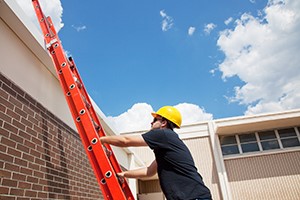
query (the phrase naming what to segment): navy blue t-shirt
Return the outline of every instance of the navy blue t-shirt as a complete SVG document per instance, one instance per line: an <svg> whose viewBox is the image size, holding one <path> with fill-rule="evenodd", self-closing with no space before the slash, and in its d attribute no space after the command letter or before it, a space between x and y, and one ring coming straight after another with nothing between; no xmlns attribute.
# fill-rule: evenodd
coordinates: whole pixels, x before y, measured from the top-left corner
<svg viewBox="0 0 300 200"><path fill-rule="evenodd" d="M178 136L175 132L169 129L154 129L142 135L145 141L148 145L154 152L156 158L157 166L157 171L159 178L161 187L165 195L168 200L186 200L200 198L206 198L210 199L211 195L209 190L204 184L201 175L197 172L197 168L195 167L194 162L189 150L183 142Z"/></svg>

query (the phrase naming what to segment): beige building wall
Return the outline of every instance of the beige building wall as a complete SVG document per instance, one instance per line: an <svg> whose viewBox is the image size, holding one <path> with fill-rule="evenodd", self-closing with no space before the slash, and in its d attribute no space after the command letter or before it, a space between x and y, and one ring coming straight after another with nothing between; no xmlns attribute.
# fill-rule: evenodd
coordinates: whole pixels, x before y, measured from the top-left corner
<svg viewBox="0 0 300 200"><path fill-rule="evenodd" d="M232 159L226 159L225 164L233 199L237 200L242 199L252 200L263 199L276 200L274 199L283 200L295 200L300 198L300 150L287 152L249 157L244 157Z"/></svg>

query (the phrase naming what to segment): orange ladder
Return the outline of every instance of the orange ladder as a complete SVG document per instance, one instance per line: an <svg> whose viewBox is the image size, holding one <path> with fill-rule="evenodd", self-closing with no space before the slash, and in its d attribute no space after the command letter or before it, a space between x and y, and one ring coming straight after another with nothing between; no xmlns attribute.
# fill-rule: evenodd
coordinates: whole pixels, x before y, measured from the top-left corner
<svg viewBox="0 0 300 200"><path fill-rule="evenodd" d="M62 45L53 25L50 17L46 17L43 13L38 0L32 0L33 5L44 36L46 47L50 54L54 63L58 77L70 110L89 160L93 169L103 195L105 200L134 200L134 199L126 180L117 177L116 173L121 172L121 168L117 161L111 148L108 144L102 145L98 138L106 135L100 123L100 121L94 109L88 94L81 79L74 62L72 58L66 58Z"/></svg>

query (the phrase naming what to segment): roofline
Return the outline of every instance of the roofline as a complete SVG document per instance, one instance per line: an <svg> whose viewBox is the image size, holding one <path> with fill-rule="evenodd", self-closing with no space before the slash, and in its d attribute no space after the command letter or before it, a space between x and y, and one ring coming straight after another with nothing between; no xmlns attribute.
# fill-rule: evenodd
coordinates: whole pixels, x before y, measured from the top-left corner
<svg viewBox="0 0 300 200"><path fill-rule="evenodd" d="M256 115L242 116L215 120L216 128L216 134L232 134L246 132L251 132L260 130L264 130L278 128L294 126L300 126L300 109L292 109L294 110L289 110L277 112L260 114Z"/></svg>

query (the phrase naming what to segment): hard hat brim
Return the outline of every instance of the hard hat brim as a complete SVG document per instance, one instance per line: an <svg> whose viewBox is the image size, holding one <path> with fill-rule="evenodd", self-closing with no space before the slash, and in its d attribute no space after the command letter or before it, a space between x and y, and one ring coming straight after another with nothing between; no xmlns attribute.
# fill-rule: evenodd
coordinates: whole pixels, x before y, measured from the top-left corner
<svg viewBox="0 0 300 200"><path fill-rule="evenodd" d="M155 113L151 113L151 114L154 118L158 116L159 115Z"/></svg>

